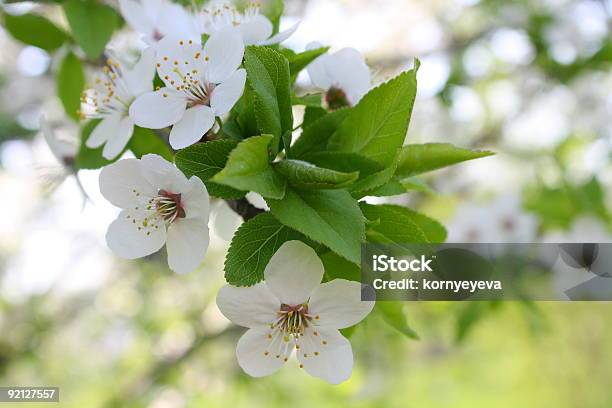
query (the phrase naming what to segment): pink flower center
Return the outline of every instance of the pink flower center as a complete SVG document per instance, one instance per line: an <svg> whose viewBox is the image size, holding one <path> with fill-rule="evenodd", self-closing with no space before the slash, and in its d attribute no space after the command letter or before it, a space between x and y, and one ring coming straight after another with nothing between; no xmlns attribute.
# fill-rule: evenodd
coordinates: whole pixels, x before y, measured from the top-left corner
<svg viewBox="0 0 612 408"><path fill-rule="evenodd" d="M330 109L334 110L339 109L345 107L351 106L351 105L347 97L345 92L341 89L337 87L332 86L325 95L325 100Z"/></svg>
<svg viewBox="0 0 612 408"><path fill-rule="evenodd" d="M302 335L309 324L313 317L308 312L308 304L303 304L292 306L286 304L282 304L280 309L277 314L278 318L273 326L278 328L284 333L292 335Z"/></svg>
<svg viewBox="0 0 612 408"><path fill-rule="evenodd" d="M168 223L172 223L179 218L185 218L186 214L181 201L181 194L175 194L160 188L157 197L153 198L151 203L158 215Z"/></svg>
<svg viewBox="0 0 612 408"><path fill-rule="evenodd" d="M262 354L267 357L274 357L286 361L294 346L297 354L301 354L305 358L319 356L322 352L322 347L328 344L327 340L323 338L317 329L315 322L319 320L319 315L314 315L310 314L308 304L304 304L294 305L282 304L278 312L276 321L270 325L270 331L267 336L269 343ZM311 340L307 340L304 344L304 338L308 329ZM303 369L303 363L299 366ZM302 349L306 346L308 350Z"/></svg>

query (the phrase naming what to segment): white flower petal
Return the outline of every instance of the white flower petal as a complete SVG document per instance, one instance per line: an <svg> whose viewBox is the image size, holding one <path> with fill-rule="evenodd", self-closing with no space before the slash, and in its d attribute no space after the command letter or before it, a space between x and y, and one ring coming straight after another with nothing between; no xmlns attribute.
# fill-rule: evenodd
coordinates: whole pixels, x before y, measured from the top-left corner
<svg viewBox="0 0 612 408"><path fill-rule="evenodd" d="M162 225L155 228L150 223L147 227L143 227L142 221L146 215L141 211L133 211L125 210L120 213L117 219L110 224L106 234L106 239L108 247L118 256L125 259L134 259L146 256L156 252L164 245L166 238L166 230Z"/></svg>
<svg viewBox="0 0 612 408"><path fill-rule="evenodd" d="M120 114L114 114L103 119L94 129L89 136L86 142L86 146L93 149L101 146L111 137L116 134L119 128L122 117Z"/></svg>
<svg viewBox="0 0 612 408"><path fill-rule="evenodd" d="M250 287L237 287L230 285L226 285L219 291L216 301L219 309L225 317L234 323L241 326L250 328L259 327L266 327L275 322L277 318L277 314L280 309L280 301L274 296L265 283L263 282Z"/></svg>
<svg viewBox="0 0 612 408"><path fill-rule="evenodd" d="M137 159L126 159L118 161L103 168L99 177L99 184L100 190L103 196L114 205L121 208L133 208L145 202L152 197L155 196L157 191L143 175L141 161Z"/></svg>
<svg viewBox="0 0 612 408"><path fill-rule="evenodd" d="M284 363L291 353L293 346L292 342L285 343L282 339L282 336L276 336L271 339L267 338L271 330L267 328L259 328L255 329L250 329L242 336L238 342L236 352L238 362L241 368L248 374L254 377L262 377L272 374L282 367Z"/></svg>
<svg viewBox="0 0 612 408"><path fill-rule="evenodd" d="M224 200L217 200L211 209L211 229L217 237L229 243L237 230L243 222L243 219L237 213L232 210Z"/></svg>
<svg viewBox="0 0 612 408"><path fill-rule="evenodd" d="M174 35L168 35L158 42L155 46L156 53L157 71L159 76L166 85L171 88L175 88L183 83L188 73L195 76L193 70L199 73L204 72L204 57L201 45L199 41L185 38L179 38Z"/></svg>
<svg viewBox="0 0 612 408"><path fill-rule="evenodd" d="M281 43L293 35L298 28L300 24L299 22L298 22L288 29L284 31L278 33L268 39L261 42L260 41L260 45L270 45L277 44Z"/></svg>
<svg viewBox="0 0 612 408"><path fill-rule="evenodd" d="M162 35L171 35L186 40L192 39L195 42L197 35L194 28L191 15L181 5L168 1L163 1L160 9L159 16L157 20L157 27ZM147 2L151 0L143 0Z"/></svg>
<svg viewBox="0 0 612 408"><path fill-rule="evenodd" d="M152 34L154 28L152 23L145 12L145 9L140 1L130 0L119 0L120 13L130 26L136 31L147 36Z"/></svg>
<svg viewBox="0 0 612 408"><path fill-rule="evenodd" d="M229 27L221 30L211 35L204 47L204 53L209 59L206 69L206 78L208 82L215 83L220 83L228 79L238 68L242 62L244 51L244 46L242 38L239 31L233 28Z"/></svg>
<svg viewBox="0 0 612 408"><path fill-rule="evenodd" d="M213 126L215 119L214 111L208 106L198 105L186 110L182 118L173 126L169 136L170 145L177 150L190 146L200 140Z"/></svg>
<svg viewBox="0 0 612 408"><path fill-rule="evenodd" d="M273 30L273 26L269 19L259 13L257 16L250 20L241 23L238 28L241 33L245 45L259 44L269 38L272 34Z"/></svg>
<svg viewBox="0 0 612 408"><path fill-rule="evenodd" d="M110 135L105 145L102 153L104 158L111 160L118 156L126 147L133 133L134 125L132 119L128 116L122 118L116 131L116 133Z"/></svg>
<svg viewBox="0 0 612 408"><path fill-rule="evenodd" d="M209 230L206 220L194 218L195 219L178 219L171 224L168 228L166 246L168 254L168 262L170 269L178 273L186 273L191 272L198 268L204 259L209 243Z"/></svg>
<svg viewBox="0 0 612 408"><path fill-rule="evenodd" d="M141 157L141 164L144 178L157 190L162 189L174 194L181 194L190 190L191 186L184 174L171 163L160 156L155 154L148 154Z"/></svg>
<svg viewBox="0 0 612 408"><path fill-rule="evenodd" d="M50 149L53 154L58 161L63 164L66 157L71 157L75 155L77 148L76 144L63 140L58 139L58 138L48 122L44 116L41 116L40 121L40 127L46 142Z"/></svg>
<svg viewBox="0 0 612 408"><path fill-rule="evenodd" d="M307 50L312 50L316 49L324 47L323 46L323 44L317 41L312 41L307 44L305 48Z"/></svg>
<svg viewBox="0 0 612 408"><path fill-rule="evenodd" d="M333 54L326 65L326 69L332 80L333 84L338 86L345 92L351 103L355 104L369 89L371 85L371 81L370 72L364 58L359 51L353 48L345 48Z"/></svg>
<svg viewBox="0 0 612 408"><path fill-rule="evenodd" d="M249 203L256 207L257 208L262 209L266 211L269 211L270 209L265 200L260 194L253 192L248 192L245 197Z"/></svg>
<svg viewBox="0 0 612 408"><path fill-rule="evenodd" d="M196 176L192 176L189 180L190 189L182 193L181 202L186 214L186 219L197 218L207 221L209 220L210 212L210 200L208 192L204 183Z"/></svg>
<svg viewBox="0 0 612 408"><path fill-rule="evenodd" d="M155 69L155 50L151 47L149 47L143 51L139 60L131 69L124 71L123 76L131 94L135 97L147 92L153 91L153 82L156 70Z"/></svg>
<svg viewBox="0 0 612 408"><path fill-rule="evenodd" d="M221 116L227 114L241 97L243 93L246 81L246 69L239 69L232 74L229 78L214 89L211 98L211 106L215 112L216 116Z"/></svg>
<svg viewBox="0 0 612 408"><path fill-rule="evenodd" d="M129 111L129 115L134 121L136 125L146 128L155 129L163 128L174 124L181 120L185 111L187 103L186 96L182 93L170 88L163 88L157 91L145 93L138 97L131 105Z"/></svg>
<svg viewBox="0 0 612 408"><path fill-rule="evenodd" d="M142 4L142 12L146 17L146 18L152 22L156 22L159 18L161 13L162 7L165 3L168 3L168 0L139 0Z"/></svg>
<svg viewBox="0 0 612 408"><path fill-rule="evenodd" d="M330 57L329 54L324 54L312 61L307 67L307 71L312 82L314 86L320 89L325 90L329 89L332 84L332 80L326 68L327 62ZM308 46L307 49L311 49Z"/></svg>
<svg viewBox="0 0 612 408"><path fill-rule="evenodd" d="M350 342L340 334L338 330L330 328L315 328L316 330L307 330L303 336L299 338L299 344L300 348L296 351L296 355L306 372L313 376L320 378L332 384L338 384L350 378L353 366L353 355Z"/></svg>
<svg viewBox="0 0 612 408"><path fill-rule="evenodd" d="M324 270L323 264L313 249L307 245L299 241L288 241L283 244L272 257L265 269L265 279L266 283L273 293L284 303L293 306L301 304L307 301L311 293L319 284L323 276Z"/></svg>
<svg viewBox="0 0 612 408"><path fill-rule="evenodd" d="M319 285L312 293L309 303L309 313L318 316L317 325L328 326L338 329L340 329L352 326L364 319L373 309L375 302L371 301L361 301L361 283L342 279L336 279Z"/></svg>

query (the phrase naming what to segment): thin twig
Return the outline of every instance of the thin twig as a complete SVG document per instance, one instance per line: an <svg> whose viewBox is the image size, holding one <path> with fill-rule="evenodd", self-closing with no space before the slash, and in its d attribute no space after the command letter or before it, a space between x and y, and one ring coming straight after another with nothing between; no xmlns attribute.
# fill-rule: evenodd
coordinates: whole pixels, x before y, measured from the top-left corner
<svg viewBox="0 0 612 408"><path fill-rule="evenodd" d="M242 217L244 221L248 221L258 215L265 212L265 210L256 207L251 204L246 198L235 200L225 200L229 207L235 212Z"/></svg>

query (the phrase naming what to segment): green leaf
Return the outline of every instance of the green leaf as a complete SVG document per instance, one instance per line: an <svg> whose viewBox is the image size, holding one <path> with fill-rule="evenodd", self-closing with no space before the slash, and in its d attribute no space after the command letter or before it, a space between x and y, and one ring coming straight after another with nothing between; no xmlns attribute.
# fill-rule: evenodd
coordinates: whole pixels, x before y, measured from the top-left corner
<svg viewBox="0 0 612 408"><path fill-rule="evenodd" d="M88 148L85 144L86 140L94 129L100 122L100 120L93 120L86 123L81 130L81 141L79 150L76 157L75 163L76 169L99 169L113 162L115 160L107 160L102 156L103 146L93 149Z"/></svg>
<svg viewBox="0 0 612 408"><path fill-rule="evenodd" d="M285 196L282 200L266 200L273 215L284 224L304 234L313 240L321 243L348 260L356 264L360 264L360 244L364 241L365 235L364 219L355 200L345 190L296 190L292 188L287 188Z"/></svg>
<svg viewBox="0 0 612 408"><path fill-rule="evenodd" d="M328 149L338 151L359 153L384 165L388 165L394 160L396 152L403 144L407 131L416 94L416 73L417 68L406 72L372 90L362 98L329 141Z"/></svg>
<svg viewBox="0 0 612 408"><path fill-rule="evenodd" d="M4 28L11 34L13 38L26 44L32 45L43 49L49 51L55 50L64 44L68 38L67 34L46 18L42 16L34 14L12 15L7 13L3 13Z"/></svg>
<svg viewBox="0 0 612 408"><path fill-rule="evenodd" d="M397 177L404 178L434 170L462 162L479 158L493 155L494 153L487 151L475 151L456 147L450 144L444 143L431 143L429 144L420 144L406 145L402 149L396 174Z"/></svg>
<svg viewBox="0 0 612 408"><path fill-rule="evenodd" d="M318 57L326 53L329 49L329 47L322 47L316 49L308 50L300 53L294 54L288 57L291 79L291 83L294 83L299 73Z"/></svg>
<svg viewBox="0 0 612 408"><path fill-rule="evenodd" d="M403 194L407 191L399 181L392 179L386 183L372 190L368 191L367 195L370 196L383 197L387 197L399 195Z"/></svg>
<svg viewBox="0 0 612 408"><path fill-rule="evenodd" d="M291 240L305 240L304 236L296 231L282 224L269 213L262 213L242 224L235 234L230 245L225 261L225 277L227 282L236 286L251 286L263 280L265 268L271 258L282 244Z"/></svg>
<svg viewBox="0 0 612 408"><path fill-rule="evenodd" d="M609 221L611 215L608 211L606 203L606 193L603 188L602 185L596 177L592 177L589 181L572 191L573 198L577 201L579 206L583 212L594 214L604 220Z"/></svg>
<svg viewBox="0 0 612 408"><path fill-rule="evenodd" d="M438 222L424 215L403 207L394 205L372 205L364 203L360 203L361 210L367 219L371 221L379 221L378 223L369 225L368 234L368 241L373 242L387 244L428 243L441 243L445 241L447 233L445 228Z"/></svg>
<svg viewBox="0 0 612 408"><path fill-rule="evenodd" d="M367 176L361 179L350 188L351 192L353 196L359 198L370 195L371 192L389 182L393 176L397 168L399 153L399 149L395 157L395 158L388 167Z"/></svg>
<svg viewBox="0 0 612 408"><path fill-rule="evenodd" d="M175 156L175 162L177 166L187 177L196 176L200 178L205 184L210 195L216 197L226 199L238 199L244 197L245 192L226 186L211 181L211 179L225 167L229 156L233 149L237 146L237 142L232 140L216 140L210 142L194 144L177 152Z"/></svg>
<svg viewBox="0 0 612 408"><path fill-rule="evenodd" d="M245 51L245 60L244 65L247 71L247 78L253 93L254 110L260 134L269 134L274 136L272 147L273 154L277 153L281 136L287 131L291 131L293 127L293 122L289 73L289 65L287 59L279 53L268 47L248 46Z"/></svg>
<svg viewBox="0 0 612 408"><path fill-rule="evenodd" d="M334 189L343 188L353 183L359 176L359 172L345 173L324 168L318 167L310 163L298 160L293 160L287 159L274 164L274 169L286 177L288 182L294 187L308 189Z"/></svg>
<svg viewBox="0 0 612 408"><path fill-rule="evenodd" d="M7 112L0 111L0 145L6 141L11 140L31 140L36 131L23 127L15 117Z"/></svg>
<svg viewBox="0 0 612 408"><path fill-rule="evenodd" d="M115 29L119 27L120 18L114 9L107 5L101 4L94 0L68 0L63 6L65 14L71 29L74 39L80 47L90 59L96 59L102 54Z"/></svg>
<svg viewBox="0 0 612 408"><path fill-rule="evenodd" d="M361 267L345 259L332 251L328 251L320 255L320 258L324 266L325 271L324 278L325 281L330 281L334 279L343 279L355 281L361 281Z"/></svg>
<svg viewBox="0 0 612 408"><path fill-rule="evenodd" d="M322 107L306 106L303 119L301 126L304 129L308 127L316 121L324 116L328 113L327 110Z"/></svg>
<svg viewBox="0 0 612 408"><path fill-rule="evenodd" d="M228 138L238 140L242 139L243 135L242 130L238 124L236 118L229 117L223 124L222 129L222 135Z"/></svg>
<svg viewBox="0 0 612 408"><path fill-rule="evenodd" d="M318 153L307 154L303 159L316 165L342 172L359 172L359 179L349 188L353 196L357 198L365 196L375 196L382 192L378 190L387 184L392 183L391 179L395 170L395 160L390 167L385 168L380 164L372 160L354 153L330 152L316 152ZM394 190L398 188L403 189L403 185L391 185ZM402 190L399 194L406 192Z"/></svg>
<svg viewBox="0 0 612 408"><path fill-rule="evenodd" d="M349 339L353 338L352 337L359 325L358 326L357 324L350 327L338 330L340 331L340 332L345 338Z"/></svg>
<svg viewBox="0 0 612 408"><path fill-rule="evenodd" d="M132 151L137 158L141 158L144 154L157 154L169 161L173 161L173 154L167 143L163 140L152 130L135 126L133 135L128 144L128 148Z"/></svg>
<svg viewBox="0 0 612 408"><path fill-rule="evenodd" d="M81 98L85 85L85 78L83 68L81 62L74 54L70 52L63 59L59 68L56 79L57 89L57 93L68 116L77 121L80 119L79 115Z"/></svg>
<svg viewBox="0 0 612 408"><path fill-rule="evenodd" d="M410 177L401 181L401 184L406 191L417 191L426 193L431 194L435 194L435 191L424 181L416 177Z"/></svg>
<svg viewBox="0 0 612 408"><path fill-rule="evenodd" d="M284 0L270 0L265 2L262 12L272 23L273 27L273 34L278 33L279 29L281 16L283 15L284 9Z"/></svg>
<svg viewBox="0 0 612 408"><path fill-rule="evenodd" d="M315 121L310 125L304 128L301 134L292 147L290 158L301 158L309 153L325 151L328 140L348 116L350 109L340 109L325 115Z"/></svg>
<svg viewBox="0 0 612 408"><path fill-rule="evenodd" d="M565 184L560 187L552 188L544 185L532 187L525 192L524 206L528 211L536 213L545 228L568 228L577 217L583 214L589 214L599 217L607 223L610 222L611 216L606 204L606 196L601 184L595 176L588 181L580 185Z"/></svg>
<svg viewBox="0 0 612 408"><path fill-rule="evenodd" d="M400 195L412 191L424 192L430 194L434 193L430 186L423 181L414 177L412 177L401 181L393 178L381 186L367 192L367 195L372 196L384 197Z"/></svg>
<svg viewBox="0 0 612 408"><path fill-rule="evenodd" d="M322 94L307 94L302 96L298 96L293 93L291 99L293 105L302 105L307 107L316 108L321 108L323 111L323 115L327 112L321 107L322 103Z"/></svg>
<svg viewBox="0 0 612 408"><path fill-rule="evenodd" d="M383 170L385 168L377 162L354 153L330 152L322 151L305 155L303 159L318 166L327 168L343 172L347 172L360 171L360 180L370 175Z"/></svg>
<svg viewBox="0 0 612 408"><path fill-rule="evenodd" d="M288 60L290 59L297 54L296 52L291 49L280 46L277 51L287 58Z"/></svg>
<svg viewBox="0 0 612 408"><path fill-rule="evenodd" d="M404 310L404 305L399 302L393 302L388 301L384 302L377 302L375 306L375 311L387 324L406 336L413 339L418 340L419 338L418 334L409 326L407 320Z"/></svg>
<svg viewBox="0 0 612 408"><path fill-rule="evenodd" d="M292 132L290 131L286 131L282 136L281 140L282 142L283 148L287 156L290 154L292 138Z"/></svg>
<svg viewBox="0 0 612 408"><path fill-rule="evenodd" d="M475 326L482 318L487 310L489 304L482 302L475 301L477 302L462 302L463 304L458 317L456 320L455 333L455 341L458 343L462 343Z"/></svg>
<svg viewBox="0 0 612 408"><path fill-rule="evenodd" d="M525 192L524 203L525 209L530 212L537 214L541 222L545 228L569 228L576 214L580 214L582 212L577 203L573 201L567 189L561 188L552 188L544 186L539 186L536 188L530 188Z"/></svg>
<svg viewBox="0 0 612 408"><path fill-rule="evenodd" d="M230 154L224 169L215 175L212 179L215 182L241 190L257 192L266 198L280 199L285 195L286 180L273 170L269 162L268 146L273 139L272 135L263 135L249 138L241 142Z"/></svg>
<svg viewBox="0 0 612 408"><path fill-rule="evenodd" d="M253 92L249 86L246 86L242 96L232 110L229 119L225 121L223 128L224 132L232 137L239 139L245 139L252 136L256 136L260 134L258 128L254 107L254 97Z"/></svg>

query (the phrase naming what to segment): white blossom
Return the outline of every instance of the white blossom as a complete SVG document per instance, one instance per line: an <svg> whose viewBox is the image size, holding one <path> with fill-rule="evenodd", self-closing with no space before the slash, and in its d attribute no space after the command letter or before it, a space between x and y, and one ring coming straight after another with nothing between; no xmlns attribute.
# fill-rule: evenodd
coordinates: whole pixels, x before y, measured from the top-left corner
<svg viewBox="0 0 612 408"><path fill-rule="evenodd" d="M144 50L139 61L131 68L126 67L115 59L109 59L101 75L97 77L93 88L85 91L82 98L81 111L82 118L102 119L92 132L86 142L87 147L96 148L104 145L103 156L110 160L118 156L127 145L133 133L134 121L129 115L129 109L136 97L146 92L152 91L155 72L153 49L149 48Z"/></svg>
<svg viewBox="0 0 612 408"><path fill-rule="evenodd" d="M169 267L174 271L180 273L193 271L202 263L209 243L209 197L206 187L198 177L194 176L188 179L173 164L154 154L148 154L139 159L124 159L105 167L100 174L100 189L103 196L114 205L122 209L117 219L109 226L106 237L109 248L120 257L127 259L134 259L146 256L156 252L166 243Z"/></svg>
<svg viewBox="0 0 612 408"><path fill-rule="evenodd" d="M215 117L227 114L243 94L246 78L246 70L239 69L244 53L244 45L239 33L235 29L229 28L218 32L210 37L203 48L197 39L178 39L168 36L159 42L156 47L157 61L157 71L166 86L156 91L143 94L131 105L130 114L137 125L148 128L157 129L173 125L169 138L170 143L174 149L184 148L196 142L214 126Z"/></svg>
<svg viewBox="0 0 612 408"><path fill-rule="evenodd" d="M344 48L334 53L327 53L319 57L307 66L307 71L314 86L326 92L326 101L331 108L357 104L362 97L367 93L371 86L371 74L364 58L359 51L353 48ZM321 44L314 42L307 45L307 50L320 48Z"/></svg>
<svg viewBox="0 0 612 408"><path fill-rule="evenodd" d="M218 307L227 318L237 324L249 328L239 341L236 350L238 362L245 372L254 377L267 376L277 371L287 361L294 349L300 365L310 375L321 378L333 384L341 383L349 378L352 372L353 358L351 343L337 330L355 325L371 312L375 302L361 301L361 286L359 282L338 279L320 284L324 271L323 265L313 249L299 241L290 241L283 244L274 255L265 269L265 281L251 287L238 287L227 285L221 289L217 297Z"/></svg>
<svg viewBox="0 0 612 408"><path fill-rule="evenodd" d="M70 173L73 165L78 148L78 146L74 140L67 140L59 138L55 131L52 128L45 116L41 116L39 124L43 136L51 152L58 162Z"/></svg>
<svg viewBox="0 0 612 408"><path fill-rule="evenodd" d="M573 221L570 228L566 231L562 231L557 229L547 232L540 241L550 243L581 243L585 242L604 243L612 243L612 231L600 220L592 216L580 216Z"/></svg>
<svg viewBox="0 0 612 408"><path fill-rule="evenodd" d="M177 36L188 36L193 34L193 27L191 18L189 14L183 7L168 0L119 0L120 12L131 28L142 35L144 41L149 44L153 44L170 34Z"/></svg>
<svg viewBox="0 0 612 408"><path fill-rule="evenodd" d="M48 191L52 191L65 181L68 176L73 176L85 203L88 197L79 179L75 166L75 162L78 149L78 143L76 138L63 138L58 135L44 115L40 117L39 125L43 136L52 154L59 164L59 166L49 166L42 168L41 175L44 186Z"/></svg>
<svg viewBox="0 0 612 408"><path fill-rule="evenodd" d="M537 233L538 223L536 217L523 211L521 207L521 196L514 194L505 194L491 202L483 205L478 205L469 203L460 205L448 226L449 235L448 242L461 243L524 243L533 242Z"/></svg>
<svg viewBox="0 0 612 408"><path fill-rule="evenodd" d="M256 3L250 3L242 13L231 4L225 3L220 5L204 8L195 13L195 26L199 34L205 34L212 35L228 27L236 27L241 34L245 45L269 45L281 43L287 39L297 30L299 23L294 24L291 28L273 35L273 25L267 17L260 13L260 5Z"/></svg>

